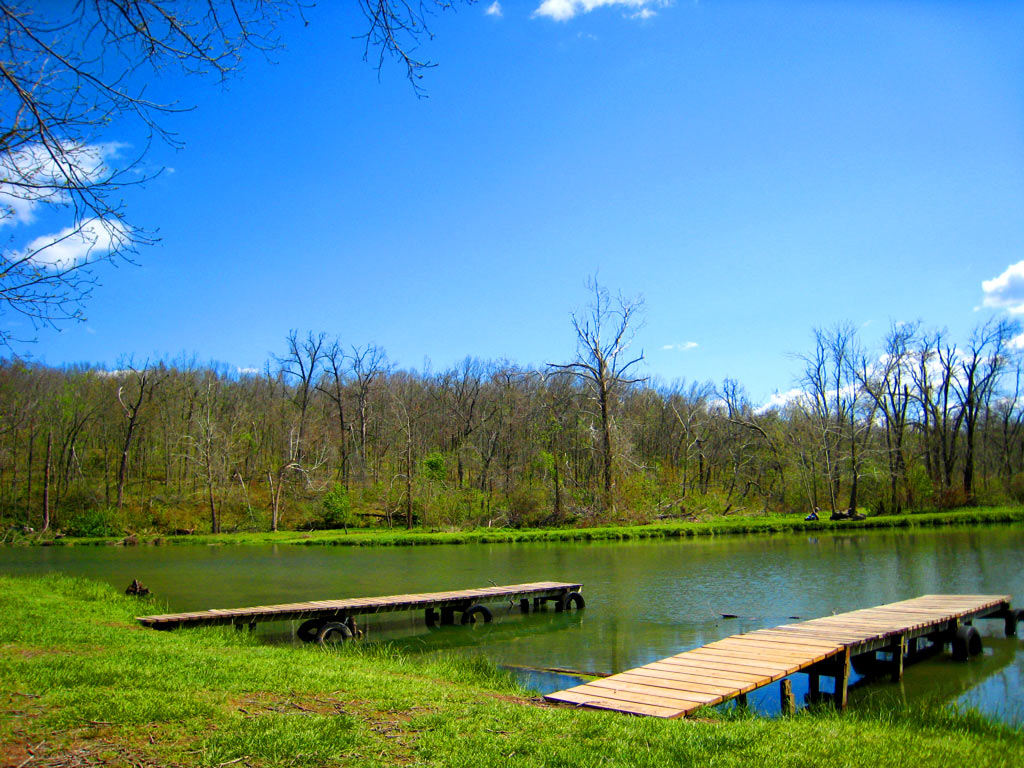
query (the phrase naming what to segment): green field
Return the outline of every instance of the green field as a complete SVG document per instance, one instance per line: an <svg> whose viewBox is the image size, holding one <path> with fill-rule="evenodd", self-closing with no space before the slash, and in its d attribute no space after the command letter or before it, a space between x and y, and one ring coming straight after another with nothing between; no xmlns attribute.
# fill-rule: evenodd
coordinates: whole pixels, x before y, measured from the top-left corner
<svg viewBox="0 0 1024 768"><path fill-rule="evenodd" d="M381 645L327 650L263 645L244 631L210 629L160 633L138 627L132 618L154 606L119 595L106 585L60 576L25 579L0 577L0 699L0 752L3 766L59 765L204 766L441 765L636 766L741 765L801 766L1014 765L1024 750L1024 731L936 706L852 710L840 715L827 708L773 720L743 713L709 711L693 721L662 721L548 706L486 660L461 658L415 659Z"/></svg>

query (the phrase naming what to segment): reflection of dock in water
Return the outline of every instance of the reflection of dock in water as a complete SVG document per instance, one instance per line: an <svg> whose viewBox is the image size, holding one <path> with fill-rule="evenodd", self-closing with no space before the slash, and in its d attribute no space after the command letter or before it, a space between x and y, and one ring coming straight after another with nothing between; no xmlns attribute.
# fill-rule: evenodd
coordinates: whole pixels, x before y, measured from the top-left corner
<svg viewBox="0 0 1024 768"><path fill-rule="evenodd" d="M1019 646L1017 638L985 637L984 642L984 652L972 658L970 664L960 664L947 655L940 653L943 649L937 645L922 654L922 661L908 669L899 685L878 689L870 694L873 699L898 701L906 703L915 696L925 695L928 699L945 702L953 702L971 691L992 683L994 679L1012 671ZM868 673L850 684L851 691L868 688L878 678ZM884 675L884 666L888 660L883 658L878 667L878 672ZM949 669L950 664L956 666L955 671Z"/></svg>
<svg viewBox="0 0 1024 768"><path fill-rule="evenodd" d="M528 615L518 616L510 615L490 623L475 624L470 627L439 626L424 632L421 624L414 624L410 629L416 633L398 637L387 637L385 641L398 650L419 653L469 648L516 638L525 634L532 636L565 631L579 626L583 619L583 612L568 612L541 611ZM381 627L381 634L387 633L387 625Z"/></svg>
<svg viewBox="0 0 1024 768"><path fill-rule="evenodd" d="M840 708L845 707L852 669L890 674L894 680L902 679L904 664L914 661L932 648L952 644L954 656L964 660L981 652L981 637L971 623L979 618L1003 618L1007 634L1015 634L1017 623L1024 620L1024 611L1012 611L1009 596L977 595L929 595L910 600L732 636L644 666L547 695L549 701L634 714L668 718L684 716L703 706L711 706L734 698L745 704L747 694L779 680L782 712L794 711L795 703L790 676L801 672L809 675L809 700L821 701L820 676L832 677L835 682L832 698ZM877 659L879 652L887 655L887 659Z"/></svg>

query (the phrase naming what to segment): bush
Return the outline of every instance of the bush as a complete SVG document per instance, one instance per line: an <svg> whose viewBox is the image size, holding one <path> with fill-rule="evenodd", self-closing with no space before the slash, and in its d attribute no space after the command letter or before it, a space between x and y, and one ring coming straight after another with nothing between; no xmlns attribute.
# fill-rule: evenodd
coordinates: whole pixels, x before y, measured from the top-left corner
<svg viewBox="0 0 1024 768"><path fill-rule="evenodd" d="M335 483L322 499L323 523L326 528L344 528L347 533L348 525L352 525L354 521L351 509L351 501L347 490L341 483Z"/></svg>
<svg viewBox="0 0 1024 768"><path fill-rule="evenodd" d="M112 508L96 508L78 511L70 516L65 520L64 527L66 533L72 536L81 537L107 537L117 535L118 531L116 510Z"/></svg>

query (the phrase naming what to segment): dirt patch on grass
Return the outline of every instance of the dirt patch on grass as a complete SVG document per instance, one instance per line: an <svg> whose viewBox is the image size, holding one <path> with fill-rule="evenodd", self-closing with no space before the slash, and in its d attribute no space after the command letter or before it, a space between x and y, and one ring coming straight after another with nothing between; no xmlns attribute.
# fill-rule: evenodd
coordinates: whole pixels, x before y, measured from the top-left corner
<svg viewBox="0 0 1024 768"><path fill-rule="evenodd" d="M132 766L136 768L179 768L181 764L151 757L127 745L103 739L92 740L74 739L67 743L42 741L21 741L2 744L0 768L91 768L95 766Z"/></svg>

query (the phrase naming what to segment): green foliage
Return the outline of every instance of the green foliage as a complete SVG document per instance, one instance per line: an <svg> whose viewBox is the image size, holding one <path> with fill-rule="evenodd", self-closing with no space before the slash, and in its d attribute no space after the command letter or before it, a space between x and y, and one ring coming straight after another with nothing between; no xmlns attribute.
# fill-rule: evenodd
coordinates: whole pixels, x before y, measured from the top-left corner
<svg viewBox="0 0 1024 768"><path fill-rule="evenodd" d="M117 512L114 508L94 507L74 512L63 521L62 528L68 535L78 537L107 537L114 536L118 533Z"/></svg>
<svg viewBox="0 0 1024 768"><path fill-rule="evenodd" d="M421 460L421 473L429 480L439 482L444 480L446 476L446 460L443 454L436 452L431 452Z"/></svg>
<svg viewBox="0 0 1024 768"><path fill-rule="evenodd" d="M350 497L347 489L341 483L335 483L322 499L323 517L323 525L328 528L343 528L347 531L348 527L353 524L354 518L352 514Z"/></svg>

